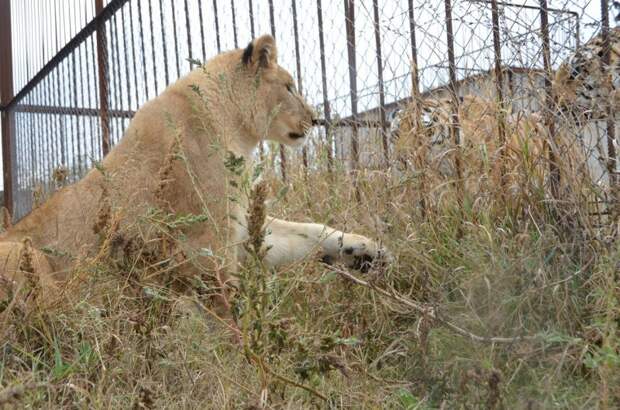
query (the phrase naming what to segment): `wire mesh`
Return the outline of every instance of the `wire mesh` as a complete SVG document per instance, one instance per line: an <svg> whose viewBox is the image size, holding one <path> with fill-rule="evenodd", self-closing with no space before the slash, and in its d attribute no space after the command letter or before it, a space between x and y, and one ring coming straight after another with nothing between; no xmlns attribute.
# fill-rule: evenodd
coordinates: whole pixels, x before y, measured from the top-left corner
<svg viewBox="0 0 620 410"><path fill-rule="evenodd" d="M260 1L246 0L104 0L72 0L2 0L11 2L13 42L13 85L17 95L6 108L11 115L14 158L10 165L13 181L13 214L19 220L59 187L82 178L120 138L137 109L195 66L194 60L205 60L222 51L245 46L254 36L272 32L277 40L280 64L290 71L302 92L320 115L322 125L313 130L304 151L287 151L273 159L281 173L298 166L331 170L335 162L350 170L399 168L401 163L423 171L419 162L401 156L399 146L420 147L417 137L403 135L402 120L416 98L425 109L416 114L416 123L427 128L436 126L437 110L427 108L450 96L450 84L456 97L443 130L430 137L434 151L463 151L472 138L460 123L459 103L470 96L497 103L497 68L502 75L500 87L505 116L502 122L533 115L548 119L563 140L547 139L559 162L576 149L597 190L597 202L611 201L610 176L618 172L612 150L618 130L617 106L620 83L618 28L610 28L610 63L601 61L602 7L616 15L612 2L593 0L522 1L513 3L496 0L499 49L494 49L492 1L478 0L431 1L427 0ZM462 138L442 138L440 133L450 134L450 128ZM548 39L541 33L544 19L547 23ZM448 23L452 23L452 47L449 40ZM489 138L499 139L497 126ZM454 59L452 80L450 54ZM447 4L452 17L446 20ZM496 50L501 56L497 67Z"/></svg>

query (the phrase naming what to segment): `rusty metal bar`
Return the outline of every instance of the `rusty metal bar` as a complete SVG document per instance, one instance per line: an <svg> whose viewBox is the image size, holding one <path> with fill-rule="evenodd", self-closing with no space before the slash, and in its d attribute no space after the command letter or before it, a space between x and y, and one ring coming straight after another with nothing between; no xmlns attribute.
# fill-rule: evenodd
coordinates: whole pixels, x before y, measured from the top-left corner
<svg viewBox="0 0 620 410"><path fill-rule="evenodd" d="M450 123L450 129L455 147L455 161L457 196L457 200L461 208L463 204L464 188L464 183L462 175L462 171L460 145L459 118L459 102L457 87L457 82L455 58L454 45L454 38L451 0L444 0L445 12L445 18L448 52L449 74L449 84L448 88L451 96L452 106L452 119Z"/></svg>
<svg viewBox="0 0 620 410"><path fill-rule="evenodd" d="M268 0L269 10L270 26L271 30L271 34L275 39L276 35L275 17L273 0Z"/></svg>
<svg viewBox="0 0 620 410"><path fill-rule="evenodd" d="M151 44L151 50L153 66L152 72L153 74L154 96L158 94L158 81L157 70L155 62L156 61L155 42L155 36L153 20L152 4L152 0L148 0L149 19L151 35L150 34ZM147 89L148 91L148 86Z"/></svg>
<svg viewBox="0 0 620 410"><path fill-rule="evenodd" d="M31 185L34 186L37 180L38 168L39 165L36 159L36 149L34 137L34 131L36 128L36 119L34 115L29 115L26 122L25 120L27 139L27 148L28 162L27 162L30 166L30 171ZM28 99L32 100L32 93ZM33 91L33 94L36 90L36 87Z"/></svg>
<svg viewBox="0 0 620 410"><path fill-rule="evenodd" d="M499 14L497 0L491 0L492 24L494 53L495 73L495 82L497 106L497 115L496 117L498 129L499 144L500 178L502 193L503 197L506 189L506 174L505 163L506 141L505 117L506 107L503 90L504 83L503 76L500 35Z"/></svg>
<svg viewBox="0 0 620 410"><path fill-rule="evenodd" d="M21 143L22 139L21 137L23 133L23 122L16 114L13 129L12 131L15 154L13 163L14 183L13 192L15 196L14 211L15 214L20 214L20 193L21 191L20 186L23 179L23 165L26 161L23 161L23 148ZM15 218L18 215L11 215Z"/></svg>
<svg viewBox="0 0 620 410"><path fill-rule="evenodd" d="M252 0L248 0L249 17L250 21L251 38L254 39L255 37L255 28L254 17L253 6L253 2Z"/></svg>
<svg viewBox="0 0 620 410"><path fill-rule="evenodd" d="M383 65L381 45L381 39L378 0L373 0L374 28L376 51L377 71L379 86L379 102L381 129L380 129L386 165L387 168L389 165L389 151L387 135L387 127L385 107L385 92L383 74Z"/></svg>
<svg viewBox="0 0 620 410"><path fill-rule="evenodd" d="M61 163L63 167L68 165L67 155L65 147L67 146L66 139L67 138L65 126L65 117L59 117L60 138ZM59 61L55 70L56 74L56 88L57 95L56 95L58 103L65 102L61 81L61 77L65 78L63 70L63 65L64 59ZM55 8L54 19L55 17L55 28L57 45L60 46L58 34L60 32L59 28L57 8Z"/></svg>
<svg viewBox="0 0 620 410"><path fill-rule="evenodd" d="M35 115L35 120L37 128L40 132L37 136L35 148L37 159L36 165L38 169L38 175L37 179L41 186L45 177L46 163L48 159L44 153L44 149L45 135L46 131L44 127L44 120L43 115ZM42 96L41 93L41 86L38 86L34 91L33 99L40 105Z"/></svg>
<svg viewBox="0 0 620 410"><path fill-rule="evenodd" d="M416 35L416 24L414 12L413 0L408 0L408 10L409 24L412 65L411 74L412 88L411 103L418 107L421 102L421 92L419 82L418 59L418 55ZM422 172L420 176L420 202L421 214L425 219L428 215L428 207L426 198L427 188L426 173ZM426 158L423 162L420 152L413 152L414 159L418 164L419 168L423 170L426 168ZM419 116L413 119L417 125L420 123L419 110L415 110L415 115ZM405 158L403 165L407 168L407 162ZM403 139L403 136L398 137ZM413 139L413 136L408 137Z"/></svg>
<svg viewBox="0 0 620 410"><path fill-rule="evenodd" d="M155 29L153 23L153 0L149 0L149 26L151 30L151 56L153 64L153 86L155 89L153 95L157 95L159 86L159 82L157 79L157 64L155 64L156 59L155 58ZM147 95L148 99L148 83L146 87Z"/></svg>
<svg viewBox="0 0 620 410"><path fill-rule="evenodd" d="M31 78L31 73L30 68L31 70L30 56L28 52L23 52L24 56L25 78ZM25 39L28 38L29 27L25 24L20 27L22 31L21 35L21 39ZM29 4L26 4L26 2L22 1L22 15L25 15L25 10L30 10Z"/></svg>
<svg viewBox="0 0 620 410"><path fill-rule="evenodd" d="M238 40L237 31L236 16L235 5L234 0L231 0L231 4L232 24L233 31L234 47L238 49Z"/></svg>
<svg viewBox="0 0 620 410"><path fill-rule="evenodd" d="M251 41L253 41L255 37L255 24L254 19L253 2L252 0L248 0L249 17L250 23L251 37ZM258 145L259 153L259 157L262 162L264 158L264 145L263 141L260 141Z"/></svg>
<svg viewBox="0 0 620 410"><path fill-rule="evenodd" d="M31 126L29 134L32 142L30 147L31 155L34 159L34 163L31 165L33 176L33 186L35 183L34 181L40 181L42 176L43 168L42 158L40 156L40 138L34 139L33 130L42 130L40 120L40 116L33 115L31 119ZM31 36L37 39L41 25L37 25L31 28ZM30 96L30 100L37 103L38 87L36 87ZM34 3L32 11L34 15L40 15L40 4ZM40 67L42 56L38 54L35 54L35 67Z"/></svg>
<svg viewBox="0 0 620 410"><path fill-rule="evenodd" d="M320 62L321 70L323 106L325 121L324 127L326 136L326 140L328 148L327 153L327 162L328 172L331 173L333 168L332 147L331 113L327 89L327 79L326 68L325 47L323 25L322 5L321 0L317 0L317 11L319 35Z"/></svg>
<svg viewBox="0 0 620 410"><path fill-rule="evenodd" d="M555 102L552 86L552 70L550 48L550 40L548 18L548 7L547 0L539 0L540 9L543 61L545 76L545 85L544 90L546 111L544 112L545 122L549 132L549 141L547 141L547 147L549 162L551 188L551 192L554 199L559 199L560 172L555 157L555 124L552 112Z"/></svg>
<svg viewBox="0 0 620 410"><path fill-rule="evenodd" d="M47 131L47 150L50 156L51 164L54 165L57 163L57 152L55 148L55 145L52 141L56 140L50 136L52 135L58 135L57 129L55 127L56 122L55 122L52 114L46 115L47 121L46 127ZM44 92L43 104L48 105L52 103L52 98L50 82L53 80L49 75L42 83L42 88ZM91 53L93 60L92 69L96 70L94 39L91 36ZM89 86L89 101L93 101L90 95L91 89ZM96 77L96 73L93 77L93 82ZM46 171L51 172L51 167ZM93 138L96 133L97 132L93 132Z"/></svg>
<svg viewBox="0 0 620 410"><path fill-rule="evenodd" d="M1 113L2 123L2 148L3 168L4 196L4 205L8 210L11 216L13 214L14 207L13 200L13 168L15 155L13 138L14 126L14 113L7 107L13 96L13 78L12 47L11 24L11 0L0 0L0 61L3 61L0 65L0 104L3 108Z"/></svg>
<svg viewBox="0 0 620 410"><path fill-rule="evenodd" d="M188 48L188 56L191 61L193 58L192 52L191 29L190 19L189 15L188 2L187 0L184 0L184 10L185 16L186 32L187 36L186 37ZM192 61L188 62L190 70L190 72L193 66L194 65L190 62Z"/></svg>
<svg viewBox="0 0 620 410"><path fill-rule="evenodd" d="M198 3L199 13L199 19L201 42L202 59L203 63L206 59L206 44L205 39L204 28L203 7L201 7L201 2Z"/></svg>
<svg viewBox="0 0 620 410"><path fill-rule="evenodd" d="M96 48L95 41L95 36L91 36L89 43L88 41L90 51L87 55L87 74L86 78L87 82L87 104L90 106L96 105L97 96L94 95L96 87L97 75ZM91 144L93 151L93 155L97 158L102 158L101 142L98 130L96 126L97 119L89 119L91 138ZM41 104L50 104L45 98Z"/></svg>
<svg viewBox="0 0 620 410"><path fill-rule="evenodd" d="M50 115L45 115L45 127L46 131L45 138L45 147L47 154L46 179L50 178L52 168L55 162L55 152L52 148L50 134L52 134L52 127L53 121ZM47 76L41 84L42 94L41 104L49 104L50 97L49 94L49 86L47 83L51 80ZM51 36L46 36L42 44L43 49L51 52L51 44L50 46ZM95 56L94 40L92 36L90 37L91 49L91 54L90 54L94 62ZM49 12L50 2L45 2L44 7L44 11L45 15L49 16L52 14ZM50 28L49 24L51 23L46 19L44 32L49 32ZM92 87L88 87L89 97L89 102L90 100ZM46 51L43 61L47 61L48 56ZM85 17L85 25L87 22L89 17ZM93 136L96 133L92 132Z"/></svg>
<svg viewBox="0 0 620 410"><path fill-rule="evenodd" d="M79 51L79 46L71 55L71 56L67 61L68 64L67 71L69 75L68 82L71 84L67 86L69 97L69 104L73 103L76 108L78 104L77 99L77 69L75 60L75 56ZM79 130L79 119L71 115L70 120L73 126L73 131L71 137L71 141L73 144L73 168L75 169L77 165L78 174L78 175L82 173L79 160L81 153ZM76 158L78 163L76 164Z"/></svg>
<svg viewBox="0 0 620 410"><path fill-rule="evenodd" d="M140 45L143 74L144 84L144 94L147 101L149 98L148 75L147 74L146 51L144 38L144 34L145 28L143 24L142 9L142 0L138 0L137 6L138 8L138 24L140 28ZM137 67L136 70L137 73Z"/></svg>
<svg viewBox="0 0 620 410"><path fill-rule="evenodd" d="M122 28L122 43L120 43L123 49L125 72L126 92L127 102L128 108L131 108L131 78L128 48L128 43L127 38L126 27L125 12L126 8L120 9L120 17ZM136 72L135 65L132 71ZM119 30L116 30L118 35Z"/></svg>
<svg viewBox="0 0 620 410"><path fill-rule="evenodd" d="M293 26L294 38L297 81L298 91L300 95L303 95L303 89L301 69L301 63L299 43L299 36L297 14L297 9L296 0L292 0L291 8L292 6ZM308 165L308 161L307 148L305 144L302 149L302 158L304 169L307 173Z"/></svg>
<svg viewBox="0 0 620 410"><path fill-rule="evenodd" d="M96 117L100 116L100 110L95 108L69 107L54 105L20 104L14 107L13 111L17 113L37 113L54 115L65 116L74 115ZM110 109L108 112L108 117L130 119L135 115L136 111L130 110L122 110Z"/></svg>
<svg viewBox="0 0 620 410"><path fill-rule="evenodd" d="M129 28L131 32L130 35L131 53L133 66L132 67L134 84L136 108L138 108L140 104L140 98L139 94L140 88L138 84L138 68L139 66L136 58L135 43L135 32L134 25L133 6L131 2L128 7L129 9ZM139 30L141 37L143 32L143 28L141 24ZM131 108L131 101L128 107ZM141 48L143 54L144 54L143 49L145 48ZM144 87L146 89L146 81ZM140 10L138 10L138 11L141 16Z"/></svg>
<svg viewBox="0 0 620 410"><path fill-rule="evenodd" d="M103 156L107 155L110 150L110 126L108 113L109 111L109 76L107 60L107 38L104 23L100 22L97 26L97 57L98 67L99 89L99 98L102 136L101 147ZM100 15L103 10L103 0L95 0L96 14Z"/></svg>
<svg viewBox="0 0 620 410"><path fill-rule="evenodd" d="M217 5L217 0L213 0L214 17L216 34L216 42L218 53L222 52L221 51L220 33L219 28L219 21Z"/></svg>
<svg viewBox="0 0 620 410"><path fill-rule="evenodd" d="M347 44L348 68L349 75L350 95L352 116L355 117L358 115L357 76L356 51L355 20L355 0L344 0L345 14L345 20ZM352 145L353 169L357 169L359 165L359 156L358 139L359 135L357 125L354 124L352 128Z"/></svg>
<svg viewBox="0 0 620 410"><path fill-rule="evenodd" d="M281 167L282 179L286 182L286 155L285 148L283 144L279 144L280 166ZM268 0L270 21L271 35L276 39L276 34L275 17L273 0Z"/></svg>
<svg viewBox="0 0 620 410"><path fill-rule="evenodd" d="M72 133L71 130L71 116L63 117L63 131L65 132L62 138L62 144L65 163L67 167L73 169L71 150L73 146L71 138ZM71 98L69 95L69 87L66 86L65 82L69 76L69 67L68 67L70 59L69 56L59 63L58 70L60 75L57 79L58 81L57 86L60 90L60 96L61 100L68 104ZM63 33L65 30L65 25L66 21L61 17L60 22L62 26ZM61 14L59 10L59 15Z"/></svg>
<svg viewBox="0 0 620 410"><path fill-rule="evenodd" d="M138 85L138 62L136 59L136 52L135 33L134 24L135 20L133 17L133 4L129 3L129 30L131 31L130 35L131 41L130 40L131 48L131 60L133 64L133 78L135 87L136 106L136 110L140 105L140 88ZM140 17L140 36L142 39L142 54L144 57L144 43L142 23L142 13L140 9L138 9L138 13ZM129 103L129 109L131 109L131 93L129 90L128 92L130 96ZM144 86L145 94L147 86L145 78ZM127 83L130 84L129 78L127 78ZM125 47L127 47L127 43L125 43ZM122 26L125 26L124 22Z"/></svg>
<svg viewBox="0 0 620 410"><path fill-rule="evenodd" d="M112 50L114 54L113 65L113 69L115 69L115 75L114 77L116 84L114 84L114 88L116 97L116 103L117 109L122 109L123 105L123 98L122 91L123 93L122 83L123 79L121 65L121 60L119 48L121 44L121 41L119 36L118 21L116 14L112 20L114 25L110 34L113 39L113 48ZM112 141L113 145L116 141ZM121 120L121 127L123 123ZM116 121L117 123L120 121Z"/></svg>
<svg viewBox="0 0 620 410"><path fill-rule="evenodd" d="M75 108L56 105L46 105L20 104L14 107L14 112L19 113L38 113L63 116L66 115L74 115L95 117L99 116L99 110L94 108L85 108L81 107ZM317 119L315 125L325 127L352 127L356 124L360 126L371 128L381 128L381 121L362 119L360 114L356 117L349 117L328 121L324 119ZM111 109L108 114L112 118L120 118L131 119L136 113L136 111L130 110L119 110Z"/></svg>
<svg viewBox="0 0 620 410"><path fill-rule="evenodd" d="M32 166L35 177L34 181L38 181L42 180L43 170L43 159L41 156L41 132L43 128L41 125L41 116L37 115L32 115L32 124L33 126L30 133L33 143L30 149L33 153L36 161L30 166ZM36 25L31 28L31 36L38 39L41 27L40 25ZM38 97L39 87L36 87L30 97L31 101L38 103ZM40 5L41 4L35 3L32 11L33 15L41 16ZM35 67L41 67L43 64L42 60L43 56L39 54L36 57L36 63ZM38 138L35 139L33 130L37 130L39 133Z"/></svg>
<svg viewBox="0 0 620 410"><path fill-rule="evenodd" d="M164 87L168 86L170 81L169 78L169 73L168 62L166 42L164 15L162 0L159 0L161 29L162 39L162 46L164 61L165 79L165 83Z"/></svg>
<svg viewBox="0 0 620 410"><path fill-rule="evenodd" d="M408 0L408 12L409 20L410 40L412 60L412 64L414 65L414 69L412 71L412 90L414 90L415 95L419 95L420 91L419 84L418 61L417 43L416 36L416 25L414 13L413 0Z"/></svg>
<svg viewBox="0 0 620 410"><path fill-rule="evenodd" d="M176 68L177 70L177 77L181 76L180 75L180 59L178 43L178 35L175 6L174 7L175 2L171 0L172 20L172 24L174 44Z"/></svg>
<svg viewBox="0 0 620 410"><path fill-rule="evenodd" d="M607 103L607 110L606 128L607 138L607 168L609 175L609 180L611 195L614 202L612 208L616 218L620 217L619 206L620 208L619 200L618 179L616 146L615 123L614 119L616 110L613 104ZM610 37L609 6L608 0L601 0L601 18L602 22L601 33L603 45L602 63L604 72L611 72L611 53L612 47ZM605 82L605 87L611 89L611 74L603 76Z"/></svg>
<svg viewBox="0 0 620 410"><path fill-rule="evenodd" d="M72 138L77 149L77 167L79 175L83 174L82 173L82 165L80 160L82 153L82 146L83 140L82 135L79 131L79 118L73 117L74 133ZM72 54L70 61L71 61L72 73L71 73L73 85L73 94L72 98L75 109L79 106L78 96L78 91L76 54L79 54L80 48L78 48Z"/></svg>

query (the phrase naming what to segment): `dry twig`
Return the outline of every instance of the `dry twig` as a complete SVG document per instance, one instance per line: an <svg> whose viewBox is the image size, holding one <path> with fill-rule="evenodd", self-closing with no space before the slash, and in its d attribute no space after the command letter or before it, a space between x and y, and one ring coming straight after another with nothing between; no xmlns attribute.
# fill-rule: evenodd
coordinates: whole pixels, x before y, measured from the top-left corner
<svg viewBox="0 0 620 410"><path fill-rule="evenodd" d="M477 342L496 343L501 343L510 344L522 341L532 341L540 339L541 335L508 337L488 337L477 335L452 323L441 317L434 307L426 304L422 304L405 297L392 290L391 292L381 288L369 282L360 279L346 271L332 266L333 269L342 277L355 284L369 288L381 295L398 302L424 315L448 328L458 334Z"/></svg>

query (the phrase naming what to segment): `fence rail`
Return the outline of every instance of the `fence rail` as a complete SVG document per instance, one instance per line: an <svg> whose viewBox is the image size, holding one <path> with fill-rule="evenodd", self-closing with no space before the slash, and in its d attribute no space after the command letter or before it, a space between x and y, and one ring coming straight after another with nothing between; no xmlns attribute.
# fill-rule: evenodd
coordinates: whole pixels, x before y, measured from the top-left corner
<svg viewBox="0 0 620 410"><path fill-rule="evenodd" d="M281 64L293 73L299 89L323 117L311 140L300 154L280 147L261 147L276 163L282 178L295 160L307 167L333 169L337 161L350 169L391 167L395 162L399 112L416 98L450 97L453 111L449 124L453 143L457 148L464 143L458 114L460 99L469 94L485 96L498 103L504 116L524 111L541 113L552 138L548 145L553 186L560 184L553 138L558 120L553 80L556 70L595 36L603 36L603 64L612 64L609 12L613 6L608 0L575 0L506 2L495 0L407 0L344 0L340 2L311 1L205 0L0 0L0 81L5 205L18 220L60 185L78 180L117 143L136 110L193 67L195 60L204 60L224 50L243 46L255 36L268 32L277 38ZM586 162L597 171L596 183L616 184L618 164L615 156L616 110L611 103L600 119L605 124L602 136L597 122L585 136L585 126L574 127L575 144L596 146ZM505 117L498 117L496 136L502 147L506 138ZM458 182L464 166L458 155L454 158Z"/></svg>

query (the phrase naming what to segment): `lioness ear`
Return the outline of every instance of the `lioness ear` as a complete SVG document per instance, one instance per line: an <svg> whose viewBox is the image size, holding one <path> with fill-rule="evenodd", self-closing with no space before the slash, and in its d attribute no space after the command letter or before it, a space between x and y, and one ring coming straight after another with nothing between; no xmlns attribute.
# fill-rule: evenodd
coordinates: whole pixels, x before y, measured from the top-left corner
<svg viewBox="0 0 620 410"><path fill-rule="evenodd" d="M266 68L271 66L277 64L277 51L275 41L271 35L263 35L247 45L242 56L242 63L247 66L253 65L251 66Z"/></svg>

